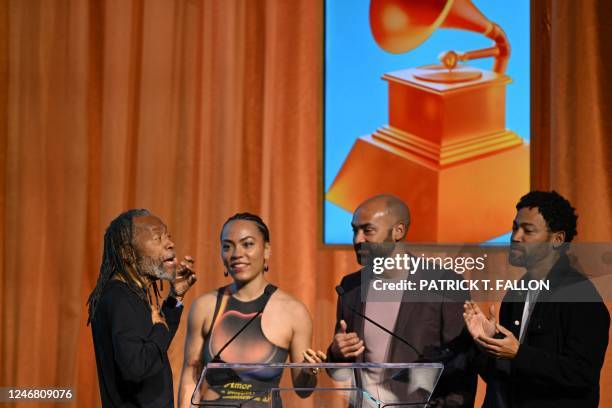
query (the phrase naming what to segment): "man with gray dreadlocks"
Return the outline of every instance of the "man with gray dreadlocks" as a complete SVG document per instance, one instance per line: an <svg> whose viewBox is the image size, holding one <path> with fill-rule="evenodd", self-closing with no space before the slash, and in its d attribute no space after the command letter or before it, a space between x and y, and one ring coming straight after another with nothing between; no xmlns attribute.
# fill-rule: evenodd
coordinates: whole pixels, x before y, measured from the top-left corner
<svg viewBox="0 0 612 408"><path fill-rule="evenodd" d="M167 351L178 327L183 308L182 298L196 280L192 267L194 260L188 256L178 265L173 243L165 225L159 218L142 209L124 212L111 222L104 236L104 252L97 283L88 300L89 314L88 324L91 323L101 397L103 407L173 407L174 403L171 367L168 360ZM160 291L156 283L162 279L170 282L170 292L160 308L159 301Z"/></svg>

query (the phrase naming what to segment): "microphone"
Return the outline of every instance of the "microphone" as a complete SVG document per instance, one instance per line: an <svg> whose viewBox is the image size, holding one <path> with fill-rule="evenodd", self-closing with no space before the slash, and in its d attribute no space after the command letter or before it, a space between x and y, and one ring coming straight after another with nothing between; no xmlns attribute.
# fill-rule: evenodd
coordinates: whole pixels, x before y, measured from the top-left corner
<svg viewBox="0 0 612 408"><path fill-rule="evenodd" d="M435 362L445 363L454 357L454 351L449 347L427 346L422 354L415 347L406 340L393 332L389 330L352 307L348 303L346 305L351 311L369 322L393 337L394 338L400 341L414 351L417 355L416 363L437 363ZM341 285L337 285L335 289L341 300L346 292Z"/></svg>
<svg viewBox="0 0 612 408"><path fill-rule="evenodd" d="M354 313L374 325L388 334L394 338L400 341L411 349L416 353L418 357L418 361L424 358L423 354L418 351L414 346L404 339L363 314L358 311L354 308L348 304L345 305ZM335 289L339 297L342 299L345 293L344 288L340 285L336 285Z"/></svg>
<svg viewBox="0 0 612 408"><path fill-rule="evenodd" d="M418 356L415 363L441 363L445 364L454 357L454 353L449 347L427 346L424 353L420 353L414 346L404 339L366 316L347 304L346 306L354 313L361 317L401 342L414 351ZM391 377L393 380L403 382L408 382L411 376L409 369L401 369ZM335 289L341 300L346 292L341 285L337 285Z"/></svg>
<svg viewBox="0 0 612 408"><path fill-rule="evenodd" d="M225 362L220 358L221 353L247 328L256 318L262 314L267 304L267 301L273 292L275 288L271 285L267 285L264 291L264 295L266 300L262 308L233 335L221 348L215 355L210 362L215 363L221 363Z"/></svg>

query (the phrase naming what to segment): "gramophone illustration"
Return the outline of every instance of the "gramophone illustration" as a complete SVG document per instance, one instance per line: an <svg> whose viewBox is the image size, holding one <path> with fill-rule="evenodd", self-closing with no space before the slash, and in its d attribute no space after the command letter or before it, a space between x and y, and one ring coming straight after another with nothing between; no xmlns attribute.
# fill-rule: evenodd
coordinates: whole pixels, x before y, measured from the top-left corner
<svg viewBox="0 0 612 408"><path fill-rule="evenodd" d="M374 194L389 193L399 196L411 207L412 221L408 236L411 241L432 242L482 242L507 232L514 215L514 205L518 198L529 190L529 149L521 137L505 127L505 87L512 81L505 73L510 55L510 45L502 28L490 21L468 0L372 0L370 4L370 26L374 39L381 48L390 53L404 53L418 47L438 28L462 29L483 34L495 43L489 48L464 52L447 51L440 54L440 63L383 74L383 79L388 82L388 125L381 126L374 133L357 139L326 195L328 200L349 211L353 211L360 202ZM462 64L472 59L494 57L493 71L489 71Z"/></svg>

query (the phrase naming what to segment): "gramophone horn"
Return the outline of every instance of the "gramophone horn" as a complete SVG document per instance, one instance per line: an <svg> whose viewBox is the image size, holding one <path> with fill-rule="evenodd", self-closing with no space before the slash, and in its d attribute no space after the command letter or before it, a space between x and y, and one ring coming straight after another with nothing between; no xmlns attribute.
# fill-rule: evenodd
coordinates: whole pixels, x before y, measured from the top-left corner
<svg viewBox="0 0 612 408"><path fill-rule="evenodd" d="M402 53L410 51L420 45L438 28L455 28L480 33L495 41L495 47L483 50L471 51L462 56L463 60L486 57L496 57L494 71L502 74L505 70L510 51L510 47L504 32L498 25L490 21L474 6L470 0L371 0L370 9L370 24L373 36L378 45L385 50L392 53Z"/></svg>

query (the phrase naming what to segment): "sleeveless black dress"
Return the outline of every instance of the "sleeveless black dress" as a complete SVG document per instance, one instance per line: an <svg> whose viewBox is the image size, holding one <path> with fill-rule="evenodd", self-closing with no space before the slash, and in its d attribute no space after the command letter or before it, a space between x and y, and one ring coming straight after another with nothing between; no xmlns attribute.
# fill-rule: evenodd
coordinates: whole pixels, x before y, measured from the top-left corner
<svg viewBox="0 0 612 408"><path fill-rule="evenodd" d="M205 364L211 362L224 345L260 310L264 310L270 297L277 288L269 284L263 294L256 299L248 302L241 301L232 296L227 287L218 290L213 320L210 331L205 340L203 352L203 359ZM213 390L220 395L219 405L253 407L270 405L271 396L266 390L279 386L282 374L282 369L269 369L237 370L228 375L210 370L207 376L209 384L217 383ZM234 363L251 363L257 364L284 363L288 356L288 350L277 346L268 340L264 335L261 324L262 314L260 314L223 350L215 362ZM274 401L276 407L279 401Z"/></svg>

